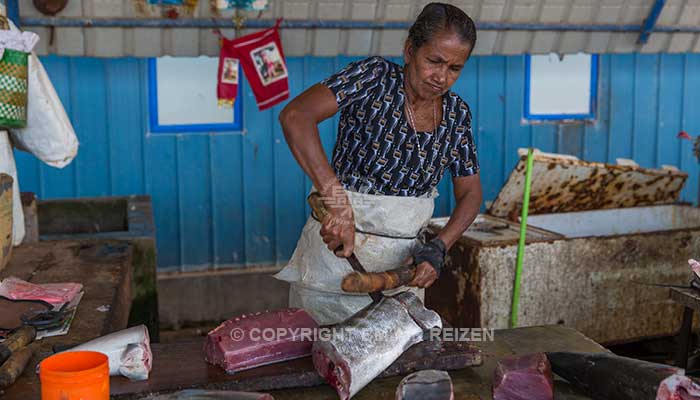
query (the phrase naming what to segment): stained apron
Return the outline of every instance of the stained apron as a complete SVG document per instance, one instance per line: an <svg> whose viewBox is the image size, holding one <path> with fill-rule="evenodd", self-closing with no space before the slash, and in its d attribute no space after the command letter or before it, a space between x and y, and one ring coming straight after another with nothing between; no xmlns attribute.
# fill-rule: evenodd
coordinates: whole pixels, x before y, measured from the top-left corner
<svg viewBox="0 0 700 400"><path fill-rule="evenodd" d="M417 237L420 231L428 225L434 209L434 198L438 196L436 191L421 197L407 197L375 195L346 191L353 209L356 229L354 253L368 272L380 272L400 267L410 255L412 249L418 241ZM367 294L351 294L341 291L342 278L353 271L347 259L338 257L328 249L319 233L322 224L310 216L304 227L296 248L287 266L274 277L291 283L288 305L305 309L321 325L334 324L343 321L372 302ZM412 287L403 287L383 292L388 295L401 291L412 290L423 300L424 290Z"/></svg>

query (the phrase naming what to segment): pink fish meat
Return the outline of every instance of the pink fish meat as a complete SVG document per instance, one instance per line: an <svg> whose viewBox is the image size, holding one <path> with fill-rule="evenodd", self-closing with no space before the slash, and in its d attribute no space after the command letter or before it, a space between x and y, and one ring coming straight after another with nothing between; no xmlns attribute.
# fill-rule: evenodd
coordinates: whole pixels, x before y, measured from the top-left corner
<svg viewBox="0 0 700 400"><path fill-rule="evenodd" d="M553 378L550 364L545 354L541 353L535 353L522 356L517 358L505 359L498 362L494 375L493 384L493 400L553 400Z"/></svg>
<svg viewBox="0 0 700 400"><path fill-rule="evenodd" d="M700 398L700 385L693 381L689 377L679 374L675 374L670 376L662 381L657 392L656 400L691 400Z"/></svg>
<svg viewBox="0 0 700 400"><path fill-rule="evenodd" d="M319 326L308 313L302 309L291 308L274 311L245 315L226 321L210 332L207 337L204 350L206 361L224 368L228 373L232 373L265 365L303 357L310 355L315 331Z"/></svg>
<svg viewBox="0 0 700 400"><path fill-rule="evenodd" d="M700 278L700 262L697 261L693 259L689 259L688 261L689 265L690 266L692 271L696 276L698 278Z"/></svg>
<svg viewBox="0 0 700 400"><path fill-rule="evenodd" d="M82 290L83 285L79 283L63 283L37 284L31 283L15 277L9 277L0 282L0 296L15 300L42 300L55 306L56 305L70 302Z"/></svg>

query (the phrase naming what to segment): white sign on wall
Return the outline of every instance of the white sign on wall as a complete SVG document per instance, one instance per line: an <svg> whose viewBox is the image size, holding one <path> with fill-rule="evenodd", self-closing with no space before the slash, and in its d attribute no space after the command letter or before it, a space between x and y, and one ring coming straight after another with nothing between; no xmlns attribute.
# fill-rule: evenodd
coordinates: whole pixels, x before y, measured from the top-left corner
<svg viewBox="0 0 700 400"><path fill-rule="evenodd" d="M151 131L157 132L218 131L225 131L240 130L240 106L241 96L238 96L234 110L218 106L217 91L217 82L219 59L215 57L163 57L151 60L150 71L150 85L149 98L151 118Z"/></svg>
<svg viewBox="0 0 700 400"><path fill-rule="evenodd" d="M595 118L595 109L597 90L597 56L586 54L567 55L561 58L557 54L528 56L526 62L526 80L525 119L535 120L591 119Z"/></svg>

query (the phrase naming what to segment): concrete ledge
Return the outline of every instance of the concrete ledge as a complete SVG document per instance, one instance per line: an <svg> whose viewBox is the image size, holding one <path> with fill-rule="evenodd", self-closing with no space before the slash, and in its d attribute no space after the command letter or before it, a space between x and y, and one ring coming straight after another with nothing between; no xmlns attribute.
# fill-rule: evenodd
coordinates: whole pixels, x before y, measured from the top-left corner
<svg viewBox="0 0 700 400"><path fill-rule="evenodd" d="M112 238L155 237L155 229L151 199L149 195L131 195L127 196L45 200L39 200L37 205L38 211L40 240L58 240L82 238Z"/></svg>
<svg viewBox="0 0 700 400"><path fill-rule="evenodd" d="M93 239L99 238L126 240L133 246L134 251L133 260L132 305L129 318L129 325L144 324L148 326L151 341L159 342L158 294L156 288L156 273L157 263L155 226L150 195L131 195L129 196L42 200L36 201L34 214L25 212L26 220L35 220L39 241L58 240ZM26 210L35 196L29 192L23 198Z"/></svg>
<svg viewBox="0 0 700 400"><path fill-rule="evenodd" d="M281 269L275 266L242 268L203 272L159 273L157 282L160 322L161 329L178 329L182 327L216 323L240 314L287 307L288 303L289 284L271 277Z"/></svg>

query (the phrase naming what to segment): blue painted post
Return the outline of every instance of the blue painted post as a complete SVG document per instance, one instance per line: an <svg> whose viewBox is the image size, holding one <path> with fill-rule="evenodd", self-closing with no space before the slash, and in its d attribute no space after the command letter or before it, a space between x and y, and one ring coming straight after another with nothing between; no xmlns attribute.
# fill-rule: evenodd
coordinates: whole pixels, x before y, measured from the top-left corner
<svg viewBox="0 0 700 400"><path fill-rule="evenodd" d="M643 44L647 43L649 37L653 30L667 0L656 0L650 11L649 15L644 22L639 36L637 42L639 44Z"/></svg>
<svg viewBox="0 0 700 400"><path fill-rule="evenodd" d="M20 27L20 18L18 0L5 0L7 16L17 27Z"/></svg>

